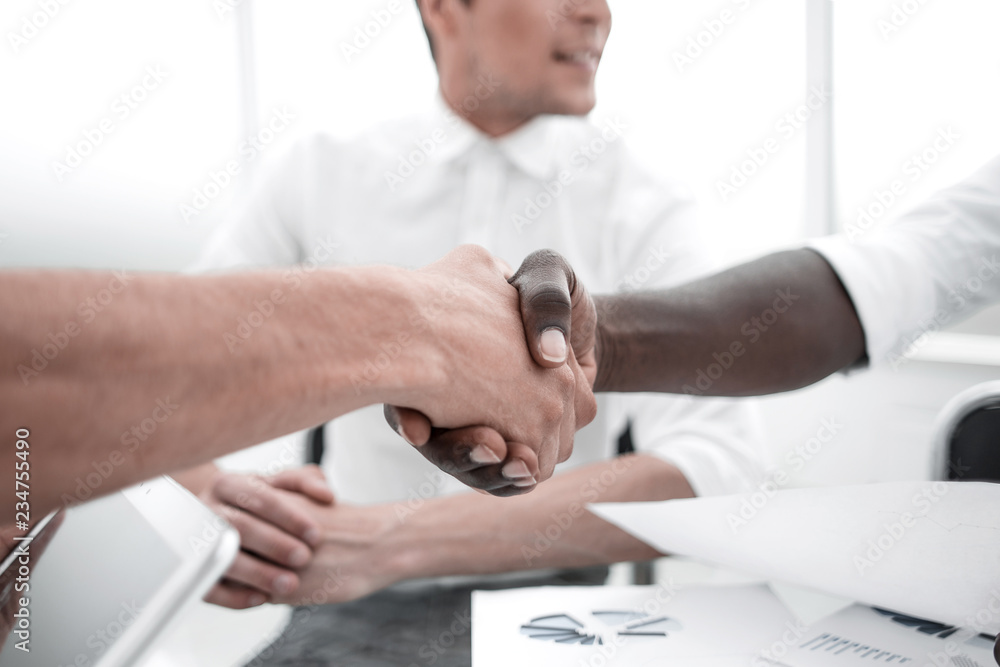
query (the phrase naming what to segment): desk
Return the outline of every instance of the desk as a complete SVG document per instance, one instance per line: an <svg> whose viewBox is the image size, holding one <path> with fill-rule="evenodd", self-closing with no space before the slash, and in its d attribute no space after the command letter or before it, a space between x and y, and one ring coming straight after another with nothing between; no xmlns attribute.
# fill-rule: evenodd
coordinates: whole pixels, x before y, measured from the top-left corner
<svg viewBox="0 0 1000 667"><path fill-rule="evenodd" d="M471 662L471 594L473 590L491 590L546 585L601 585L609 572L605 566L564 572L559 575L543 578L535 577L497 582L480 582L463 586L429 585L417 589L395 588L382 591L360 600L342 604L297 608L280 636L245 667L425 667L467 667Z"/></svg>

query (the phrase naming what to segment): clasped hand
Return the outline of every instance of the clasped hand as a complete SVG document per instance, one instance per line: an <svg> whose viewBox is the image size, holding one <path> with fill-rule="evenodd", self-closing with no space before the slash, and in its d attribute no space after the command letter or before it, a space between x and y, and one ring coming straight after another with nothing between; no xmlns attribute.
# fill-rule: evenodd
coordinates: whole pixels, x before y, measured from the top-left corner
<svg viewBox="0 0 1000 667"><path fill-rule="evenodd" d="M399 404L386 406L386 420L426 458L467 485L502 497L527 492L552 475L556 463L567 460L572 451L574 433L596 417L596 403L592 390L597 370L595 330L597 317L594 302L567 262L554 251L540 250L527 257L515 274L478 246L462 246L423 271L439 276L465 275L472 288L468 290L471 301L441 336L458 338L453 351L459 360L451 364L446 395L423 401L427 407ZM466 415L456 421L445 408L458 400L466 405ZM482 314L483 304L490 313Z"/></svg>

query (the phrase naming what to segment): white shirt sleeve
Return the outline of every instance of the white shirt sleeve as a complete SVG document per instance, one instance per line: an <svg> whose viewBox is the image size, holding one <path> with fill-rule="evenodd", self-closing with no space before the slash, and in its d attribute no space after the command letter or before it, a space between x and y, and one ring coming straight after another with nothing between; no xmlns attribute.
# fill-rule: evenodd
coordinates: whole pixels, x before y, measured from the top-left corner
<svg viewBox="0 0 1000 667"><path fill-rule="evenodd" d="M939 192L892 224L873 231L852 243L844 234L812 240L807 246L822 255L833 267L852 300L864 330L867 354L871 363L897 363L907 349L923 335L956 323L1000 298L1000 160L998 156L968 179Z"/></svg>
<svg viewBox="0 0 1000 667"><path fill-rule="evenodd" d="M754 490L763 478L764 459L762 430L754 399L711 398L655 394L620 395L620 406L631 421L633 443L637 451L653 455L676 466L684 475L698 496L730 494ZM716 263L702 239L692 199L684 192L624 167L622 171L629 180L627 221L619 221L619 264L626 278L624 288L656 289L684 283L715 270Z"/></svg>
<svg viewBox="0 0 1000 667"><path fill-rule="evenodd" d="M291 265L301 261L303 255L300 242L302 219L301 210L303 189L309 174L309 152L306 144L299 144L285 154L262 165L260 173L256 175L249 190L234 207L221 226L213 233L199 258L189 271L195 273L217 270Z"/></svg>

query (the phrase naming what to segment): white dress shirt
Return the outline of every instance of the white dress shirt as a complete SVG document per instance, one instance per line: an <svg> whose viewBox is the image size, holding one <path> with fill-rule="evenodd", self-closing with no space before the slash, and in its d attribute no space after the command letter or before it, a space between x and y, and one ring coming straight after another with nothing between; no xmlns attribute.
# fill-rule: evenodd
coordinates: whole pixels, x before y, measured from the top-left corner
<svg viewBox="0 0 1000 667"><path fill-rule="evenodd" d="M630 157L621 138L629 129L617 120L599 123L568 117L540 117L501 139L490 139L439 102L429 114L384 125L350 142L318 135L301 142L262 176L249 199L214 236L196 268L200 270L299 264L303 280L314 265L391 264L417 268L438 259L460 243L481 244L516 268L530 251L551 247L566 256L593 293L682 283L713 269L701 241L690 199L675 186L655 180ZM637 450L651 453L679 467L699 495L734 493L754 488L761 472L761 446L755 409L744 400L635 395L600 397L598 420L578 434L569 466L590 463L613 457L617 435L630 418ZM465 488L439 471L386 427L379 405L340 418L327 427L327 474L338 497L347 502L368 503L423 499Z"/></svg>
<svg viewBox="0 0 1000 667"><path fill-rule="evenodd" d="M841 234L811 241L808 246L820 253L832 265L853 301L864 330L868 357L871 363L897 365L911 346L918 345L922 336L964 319L983 307L1000 300L1000 157L996 157L967 179L936 194L892 224L874 229L853 243Z"/></svg>

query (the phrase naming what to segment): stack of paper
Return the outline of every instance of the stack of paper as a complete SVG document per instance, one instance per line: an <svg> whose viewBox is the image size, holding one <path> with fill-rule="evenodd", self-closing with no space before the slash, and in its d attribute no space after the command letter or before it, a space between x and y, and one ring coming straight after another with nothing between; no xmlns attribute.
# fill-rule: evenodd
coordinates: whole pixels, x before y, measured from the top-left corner
<svg viewBox="0 0 1000 667"><path fill-rule="evenodd" d="M665 553L681 554L736 568L769 580L786 581L899 612L993 634L1000 630L1000 484L925 482L761 492L755 494L647 503L598 504L589 509Z"/></svg>

